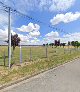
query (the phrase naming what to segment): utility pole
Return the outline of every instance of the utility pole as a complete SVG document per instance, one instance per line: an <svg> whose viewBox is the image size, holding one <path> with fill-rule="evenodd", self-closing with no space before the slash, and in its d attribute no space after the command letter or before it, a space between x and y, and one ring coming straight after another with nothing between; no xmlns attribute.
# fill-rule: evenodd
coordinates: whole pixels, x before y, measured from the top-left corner
<svg viewBox="0 0 80 92"><path fill-rule="evenodd" d="M9 6L8 10L9 8L8 13L8 59L9 69L11 66L11 36L10 23L10 10L11 10Z"/></svg>

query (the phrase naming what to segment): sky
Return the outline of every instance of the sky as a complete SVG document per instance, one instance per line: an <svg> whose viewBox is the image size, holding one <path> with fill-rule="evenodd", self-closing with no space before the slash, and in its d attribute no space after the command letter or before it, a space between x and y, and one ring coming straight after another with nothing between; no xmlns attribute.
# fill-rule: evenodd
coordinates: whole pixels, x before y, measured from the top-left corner
<svg viewBox="0 0 80 92"><path fill-rule="evenodd" d="M19 14L12 12L11 13L11 32L13 35L17 33L18 35L21 39L21 44L28 45L41 45L45 43L51 43L55 41L53 40L59 40L59 38L61 42L65 42L67 43L69 41L80 41L80 0L0 0L2 2L6 5L22 13L27 16L27 15L35 19L33 20ZM3 41L8 39L8 13L4 11L4 7L0 4L0 44L7 44ZM53 27L54 28L50 28L49 25ZM40 23L41 21L43 23ZM40 22L38 22L39 20Z"/></svg>

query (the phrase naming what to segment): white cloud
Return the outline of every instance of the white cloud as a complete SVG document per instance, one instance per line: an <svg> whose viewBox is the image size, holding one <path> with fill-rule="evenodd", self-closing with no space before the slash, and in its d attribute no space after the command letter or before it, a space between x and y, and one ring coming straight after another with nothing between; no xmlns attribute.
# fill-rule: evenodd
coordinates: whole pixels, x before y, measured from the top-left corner
<svg viewBox="0 0 80 92"><path fill-rule="evenodd" d="M24 25L23 24L20 28L16 28L20 31L25 32L30 32L34 30L34 26L33 23L29 23L28 26Z"/></svg>
<svg viewBox="0 0 80 92"><path fill-rule="evenodd" d="M31 32L33 33L29 32L31 33L25 35L17 33L19 37L20 37L21 41L21 44L27 45L28 44L32 44L36 43L36 44L40 41L35 37L38 37L40 34L39 30L38 32L39 27L36 23L35 26L34 30L36 30ZM8 29L6 27L4 30L0 29L0 44L7 44L7 43L3 41L8 40ZM15 33L12 29L11 32L13 35L16 34L16 31ZM29 39L33 39L33 43L31 40Z"/></svg>
<svg viewBox="0 0 80 92"><path fill-rule="evenodd" d="M20 31L24 32L28 32L30 33L25 35L29 38L32 38L40 36L40 31L39 33L40 27L38 24L29 23L27 26L24 25L19 28L17 28L19 32ZM25 37L24 36L24 38L25 38Z"/></svg>
<svg viewBox="0 0 80 92"><path fill-rule="evenodd" d="M80 32L76 32L74 33L63 35L64 38L68 40L66 41L70 40L71 41L79 41L80 43Z"/></svg>
<svg viewBox="0 0 80 92"><path fill-rule="evenodd" d="M22 37L24 38L24 41L21 42L22 44L25 44L25 45L40 45L45 43L54 43L54 40L59 40L60 39L60 41L62 43L64 42L64 43L68 43L68 41L79 41L80 42L80 32L75 32L75 33L67 34L60 37L59 32L58 35L54 37L54 36L50 35L49 36L46 36L41 40L35 37L32 40L28 39L25 36ZM51 32L52 34L53 32ZM25 38L26 38L26 39Z"/></svg>
<svg viewBox="0 0 80 92"><path fill-rule="evenodd" d="M4 11L4 8L2 11L0 6L0 29L3 29L8 28L8 13ZM14 17L12 16L11 15L10 24L12 26L14 22Z"/></svg>
<svg viewBox="0 0 80 92"><path fill-rule="evenodd" d="M26 32L39 31L40 27L38 24L34 24L30 22L27 26L25 25L23 25L19 28L18 29L17 27L18 31Z"/></svg>
<svg viewBox="0 0 80 92"><path fill-rule="evenodd" d="M32 39L30 40L31 39L27 40L23 39L26 41L21 41L21 44L26 45L41 45L40 40L37 38Z"/></svg>
<svg viewBox="0 0 80 92"><path fill-rule="evenodd" d="M32 36L30 37L36 37L40 36L40 32L38 31L32 31L34 32L31 32L28 34Z"/></svg>
<svg viewBox="0 0 80 92"><path fill-rule="evenodd" d="M51 24L54 25L59 24L61 22L68 23L76 20L80 18L80 12L77 12L73 14L72 12L68 12L70 13L62 14L58 14L54 17L52 17L54 18L50 20Z"/></svg>
<svg viewBox="0 0 80 92"><path fill-rule="evenodd" d="M8 24L8 15L3 12L0 12L0 25L3 25L4 26Z"/></svg>
<svg viewBox="0 0 80 92"><path fill-rule="evenodd" d="M80 43L80 32L77 32L64 35L61 37L60 36L58 32L53 32L53 31L49 33L44 36L46 37L41 40L35 37L31 38L31 36L29 34L25 36L26 35L20 34L17 35L21 38L21 44L28 45L40 45L44 43L50 43L55 41L53 40L59 40L59 38L61 42L66 42L67 43L69 41L79 41ZM7 29L4 30L0 29L0 34L1 32L0 37L0 44L8 44L6 42L2 42L8 39L8 33ZM12 34L16 34L12 29L11 32Z"/></svg>
<svg viewBox="0 0 80 92"><path fill-rule="evenodd" d="M24 34L18 34L18 35L20 38L22 42L28 42L29 41L29 37L27 36L22 35Z"/></svg>
<svg viewBox="0 0 80 92"><path fill-rule="evenodd" d="M40 2L39 6L41 10L48 10L52 12L55 11L64 11L68 9L73 5L74 5L75 1L76 0L40 0Z"/></svg>
<svg viewBox="0 0 80 92"><path fill-rule="evenodd" d="M45 39L44 37L42 41L40 42L42 43L54 43L54 40L59 40L60 38L60 42L62 43L65 42L63 43L68 43L68 41L79 41L80 43L80 32L78 32L62 35L64 36L59 36L61 35L57 32L53 32L53 31L45 35ZM55 33L56 36L54 36ZM52 36L52 34L53 34L53 35Z"/></svg>
<svg viewBox="0 0 80 92"><path fill-rule="evenodd" d="M0 29L0 41L3 41L8 40L8 31L6 27L5 30ZM20 38L22 42L28 42L30 38L29 34L28 36L27 34L26 36L22 34L18 34L18 35ZM12 35L16 34L12 29L11 31Z"/></svg>
<svg viewBox="0 0 80 92"><path fill-rule="evenodd" d="M39 31L40 30L40 26L38 24L34 24L34 31Z"/></svg>
<svg viewBox="0 0 80 92"><path fill-rule="evenodd" d="M0 31L0 40L6 40L8 38L8 34L7 30L4 30L4 32L1 28Z"/></svg>
<svg viewBox="0 0 80 92"><path fill-rule="evenodd" d="M2 2L8 5L8 6L15 7L15 9L16 9L21 12L26 13L26 11L30 11L36 9L46 10L53 11L64 11L71 7L75 2L75 0L1 0Z"/></svg>
<svg viewBox="0 0 80 92"><path fill-rule="evenodd" d="M56 38L54 37L59 37L59 33L57 31L53 32L53 31L45 35L47 37L51 37Z"/></svg>
<svg viewBox="0 0 80 92"><path fill-rule="evenodd" d="M0 29L0 40L7 40L8 38L8 31L6 27L5 30ZM12 29L11 32L13 35L16 34Z"/></svg>
<svg viewBox="0 0 80 92"><path fill-rule="evenodd" d="M4 30L0 29L0 44L2 45L6 45L8 43L4 42L8 40L8 29L6 27ZM11 32L13 35L16 34L12 29Z"/></svg>
<svg viewBox="0 0 80 92"><path fill-rule="evenodd" d="M42 41L42 43L54 43L54 40L59 40L60 38L60 36L58 32L56 30L55 32L51 31L51 32L46 34Z"/></svg>
<svg viewBox="0 0 80 92"><path fill-rule="evenodd" d="M29 41L34 44L35 43L37 43L41 40L38 39L34 40L36 39Z"/></svg>
<svg viewBox="0 0 80 92"><path fill-rule="evenodd" d="M64 11L68 9L69 8L74 4L75 0L52 0L52 3L50 7L49 8L50 11Z"/></svg>

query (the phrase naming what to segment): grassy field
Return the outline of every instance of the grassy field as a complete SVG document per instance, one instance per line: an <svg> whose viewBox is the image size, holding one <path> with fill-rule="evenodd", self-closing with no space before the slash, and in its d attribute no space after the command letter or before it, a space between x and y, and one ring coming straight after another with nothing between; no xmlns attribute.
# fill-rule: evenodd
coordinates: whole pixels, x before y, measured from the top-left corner
<svg viewBox="0 0 80 92"><path fill-rule="evenodd" d="M80 57L80 51L79 47L78 50L76 47L76 49L73 47L68 48L68 47L63 48L61 47L56 47L58 48L52 47L54 48L50 47L47 47L48 55L47 59L46 56L46 49L45 47L22 47L22 62L23 62L20 66L20 51L19 47L16 48L14 52L14 54L12 58L12 61L10 61L14 64L13 65L10 70L7 66L8 66L8 59L7 48L6 46L4 47L0 47L0 85L4 84L5 83L9 83L7 82L13 81L25 76L31 75L40 71L43 70L47 69L51 67L55 67L61 64L68 62L73 59L79 57ZM5 67L3 66L4 64L3 60L4 62L3 56L4 58L4 52L5 50L6 61L6 65ZM30 48L31 48L32 58L30 61Z"/></svg>

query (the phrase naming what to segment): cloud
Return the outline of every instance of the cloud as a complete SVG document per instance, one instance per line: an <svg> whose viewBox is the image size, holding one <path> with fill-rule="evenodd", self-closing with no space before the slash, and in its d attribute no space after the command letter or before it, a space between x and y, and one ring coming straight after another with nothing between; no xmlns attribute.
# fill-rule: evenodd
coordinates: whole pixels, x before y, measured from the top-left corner
<svg viewBox="0 0 80 92"><path fill-rule="evenodd" d="M45 35L47 37L51 37L56 38L54 37L59 37L59 33L57 31L53 32L53 31Z"/></svg>
<svg viewBox="0 0 80 92"><path fill-rule="evenodd" d="M5 30L0 29L0 40L4 40L4 41L8 39L8 31L6 27ZM12 29L11 32L13 35L16 34Z"/></svg>
<svg viewBox="0 0 80 92"><path fill-rule="evenodd" d="M4 30L0 29L0 41L3 41L8 40L8 29L6 27ZM31 37L29 36L31 35L26 35L26 36L22 34L17 33L23 43L24 42L28 42ZM16 34L16 31L15 33L12 29L11 31L12 35ZM1 43L0 42L0 44L1 44Z"/></svg>
<svg viewBox="0 0 80 92"><path fill-rule="evenodd" d="M34 29L35 31L39 31L40 30L40 26L38 24L34 24Z"/></svg>
<svg viewBox="0 0 80 92"><path fill-rule="evenodd" d="M36 37L31 37L28 33L27 35L19 34L18 35L21 39L21 44L26 45L41 45L45 43L51 43L55 41L53 40L59 40L59 38L61 42L66 42L67 43L69 41L79 41L80 43L80 32L78 32L62 35L64 36L60 36L60 35L57 31L53 32L54 31L51 32L46 34L43 38L44 39L39 39L35 36ZM0 29L0 34L1 32L0 37L0 44L8 44L5 42L4 41L8 39L8 32L7 28L4 30ZM12 29L11 32L13 35L16 34Z"/></svg>
<svg viewBox="0 0 80 92"><path fill-rule="evenodd" d="M39 33L40 26L37 24L29 23L27 26L23 25L19 28L14 28L13 26L13 30L11 30L11 32L13 35L17 33L16 32L12 31L18 29L18 33L17 31L18 36L19 36L21 40L21 44L25 44L25 45L30 43L31 39L34 39L37 43L38 39L36 37L40 36L40 31ZM6 39L7 41L8 37L8 32L7 28L4 30L0 29L1 35L0 34L0 39ZM25 36L24 34L20 34L20 31L25 32L26 32Z"/></svg>
<svg viewBox="0 0 80 92"><path fill-rule="evenodd" d="M60 42L64 43L62 42L67 43L69 42L67 41L79 41L80 43L80 32L77 32L68 34L61 36L60 36L58 32L54 32L54 34L57 36L51 35L53 34L53 30L52 32L48 33L48 36L46 33L45 37L42 38L44 39L39 39L35 37L30 40L28 37L28 36L21 35L21 37L20 35L21 39L23 39L21 43L27 45L41 45L45 43L54 43L54 40L59 40L60 38Z"/></svg>
<svg viewBox="0 0 80 92"><path fill-rule="evenodd" d="M80 18L80 12L75 12L74 14L71 12L64 14L58 14L54 17L52 17L54 18L50 20L51 24L54 25L59 24L61 22L68 23L76 20Z"/></svg>
<svg viewBox="0 0 80 92"><path fill-rule="evenodd" d="M59 38L62 43L65 42L63 43L68 43L68 41L79 41L80 43L80 32L76 32L67 34L60 36L61 35L57 32L58 31L54 32L53 31L49 33L45 35L45 36L41 42L42 43L54 43L54 40L59 40Z"/></svg>
<svg viewBox="0 0 80 92"><path fill-rule="evenodd" d="M5 45L8 44L4 41L8 40L8 29L6 27L4 30L0 29L0 43L1 45ZM13 35L16 34L12 29L11 32Z"/></svg>
<svg viewBox="0 0 80 92"><path fill-rule="evenodd" d="M38 31L32 31L34 32L30 32L29 35L33 36L31 37L36 37L40 36L40 32Z"/></svg>
<svg viewBox="0 0 80 92"><path fill-rule="evenodd" d="M22 25L20 28L16 28L19 30L17 31L26 32L26 35L20 34L18 34L21 39L22 42L20 43L25 44L23 43L27 44L30 44L34 42L37 42L39 40L35 37L39 37L40 35L40 31L39 33L40 27L38 24L34 24L30 22L26 27L26 25ZM32 39L33 39L35 40L31 40ZM37 39L35 39L35 38L36 38Z"/></svg>
<svg viewBox="0 0 80 92"><path fill-rule="evenodd" d="M26 32L30 32L34 30L34 26L33 23L29 23L28 26L23 25L19 28L18 29L17 27L18 31Z"/></svg>
<svg viewBox="0 0 80 92"><path fill-rule="evenodd" d="M49 8L50 11L64 11L70 8L75 2L75 0L52 0L52 3L50 7Z"/></svg>
<svg viewBox="0 0 80 92"><path fill-rule="evenodd" d="M74 5L75 1L76 0L40 0L39 6L41 10L48 10L52 12L55 11L65 11L70 8L70 7Z"/></svg>
<svg viewBox="0 0 80 92"><path fill-rule="evenodd" d="M8 40L8 31L6 27L5 30L0 29L0 44L8 44L7 43L3 41ZM21 43L25 43L29 42L29 41L31 37L28 35L25 36L25 35L17 33L20 38L21 39ZM15 33L12 29L11 31L12 35L16 34L16 31ZM4 42L5 43L3 43L3 42Z"/></svg>
<svg viewBox="0 0 80 92"><path fill-rule="evenodd" d="M34 44L35 43L39 43L40 40L39 39L36 39L29 41Z"/></svg>
<svg viewBox="0 0 80 92"><path fill-rule="evenodd" d="M4 11L3 10L5 9L1 10L0 8L0 29L3 29L8 28L8 13ZM10 22L11 27L13 24L15 19L12 15L11 17Z"/></svg>
<svg viewBox="0 0 80 92"><path fill-rule="evenodd" d="M35 9L46 10L53 11L51 12L56 11L64 11L68 9L73 5L74 5L75 1L76 0L1 0L1 1L9 6L10 6L16 9L21 12L25 13L29 11L31 11Z"/></svg>
<svg viewBox="0 0 80 92"><path fill-rule="evenodd" d="M21 41L21 44L24 45L41 45L40 40L37 38L32 39L30 41L30 39L25 41Z"/></svg>
<svg viewBox="0 0 80 92"><path fill-rule="evenodd" d="M55 39L56 40L59 40L60 36L58 32L56 30L55 32L51 31L51 32L46 34L42 41L42 43L53 43Z"/></svg>
<svg viewBox="0 0 80 92"><path fill-rule="evenodd" d="M60 38L60 42L63 43L68 43L68 41L79 41L80 43L80 32L76 32L74 33L66 34L62 36L60 36L56 38L52 38L47 40L49 42L51 42L55 40L59 40Z"/></svg>
<svg viewBox="0 0 80 92"><path fill-rule="evenodd" d="M3 41L8 40L8 31L6 27L5 30L0 29L0 44L8 44L7 43ZM17 33L20 38L21 40L21 44L26 43L27 44L30 40L30 38L33 38L29 35L26 35L26 36L22 34ZM16 34L16 31L15 33L12 29L11 31L12 35ZM5 43L3 43L3 42L4 42Z"/></svg>
<svg viewBox="0 0 80 92"><path fill-rule="evenodd" d="M26 25L22 25L20 28L16 28L19 30L17 31L28 32L37 31L41 28L40 27L38 24L34 24L30 22L26 27Z"/></svg>
<svg viewBox="0 0 80 92"><path fill-rule="evenodd" d="M7 30L4 30L4 32L1 28L0 31L0 40L4 40L4 42L7 38L8 40L8 34Z"/></svg>
<svg viewBox="0 0 80 92"><path fill-rule="evenodd" d="M68 40L66 41L70 40L71 41L79 41L80 43L80 32L76 32L74 33L63 35L64 38Z"/></svg>
<svg viewBox="0 0 80 92"><path fill-rule="evenodd" d="M40 27L38 24L29 23L27 26L23 25L19 28L18 29L17 27L18 31L26 32L30 33L25 35L29 38L37 37L40 36L40 31L39 33Z"/></svg>
<svg viewBox="0 0 80 92"><path fill-rule="evenodd" d="M18 35L20 38L22 42L28 42L29 40L29 36L25 36L22 34L18 34Z"/></svg>
<svg viewBox="0 0 80 92"><path fill-rule="evenodd" d="M0 12L0 25L3 25L4 26L8 24L8 15L3 12Z"/></svg>

